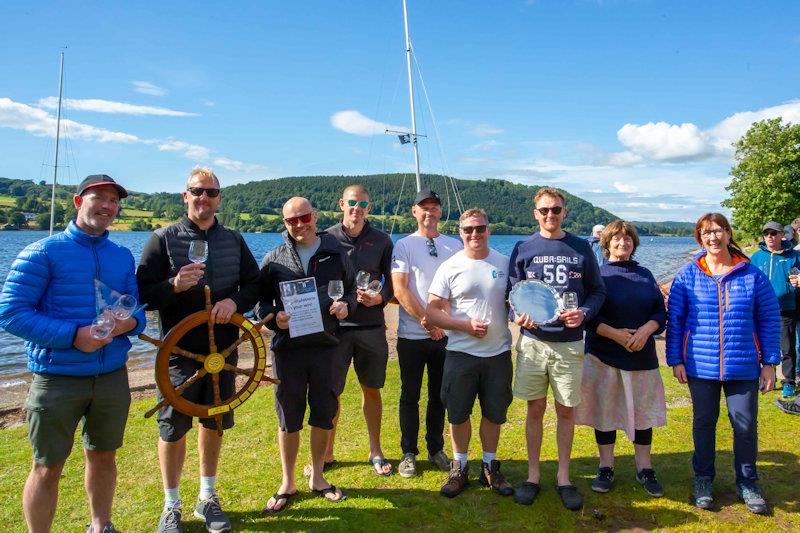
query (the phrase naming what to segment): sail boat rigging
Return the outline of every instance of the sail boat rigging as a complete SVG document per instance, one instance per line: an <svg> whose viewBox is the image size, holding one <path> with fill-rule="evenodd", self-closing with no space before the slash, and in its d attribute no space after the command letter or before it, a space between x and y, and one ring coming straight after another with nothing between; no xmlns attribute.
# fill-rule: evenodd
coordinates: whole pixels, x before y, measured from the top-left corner
<svg viewBox="0 0 800 533"><path fill-rule="evenodd" d="M56 189L58 168L59 145L62 102L63 75L64 71L64 52L60 53L60 69L59 80L56 131L54 159L54 170L51 197L51 207L50 216L49 235L53 235L56 200Z"/></svg>

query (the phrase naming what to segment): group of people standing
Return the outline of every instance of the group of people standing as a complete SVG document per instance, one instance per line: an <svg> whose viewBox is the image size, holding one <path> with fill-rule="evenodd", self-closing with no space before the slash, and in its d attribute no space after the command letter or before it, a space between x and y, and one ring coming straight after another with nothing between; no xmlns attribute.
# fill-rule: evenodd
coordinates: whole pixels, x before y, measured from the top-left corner
<svg viewBox="0 0 800 533"><path fill-rule="evenodd" d="M368 468L378 476L394 473L381 445L382 396L388 357L384 308L394 296L400 307L397 348L401 377L399 415L402 457L396 469L404 479L418 475L421 388L427 371L425 434L428 461L447 475L440 494L454 498L468 486L471 416L476 400L480 403L481 485L529 506L541 491L540 456L549 389L555 402L558 467L555 487L566 509L580 510L584 499L569 477L575 423L593 427L601 460L591 490L605 493L613 487L615 433L622 429L634 443L637 481L655 498L664 494L651 461L652 428L666 425L666 406L653 337L667 329L667 361L679 382L688 384L693 400L694 500L697 507L711 507L716 427L721 390L725 392L733 428L737 489L751 512L767 511L756 482L757 392L771 389L780 353L781 320L775 282L749 261L733 240L731 227L721 214L707 214L698 221L694 235L704 250L674 278L667 307L653 275L633 259L640 239L630 222L612 221L596 238L603 260L598 261L591 243L562 229L568 206L558 189L540 188L533 200L539 231L516 245L510 257L489 248L490 220L483 209L469 209L459 217L459 240L438 232L442 201L432 189L419 191L411 208L418 230L395 243L366 220L372 204L362 185L347 186L339 200L342 222L319 233L316 212L308 198L292 197L283 205L284 242L266 254L259 266L240 234L221 225L214 216L222 199L218 178L207 168L193 169L182 197L188 210L181 221L155 231L145 246L137 270L130 251L110 241L107 231L128 191L105 175L90 176L79 185L74 201L78 214L63 233L27 246L13 263L0 298L0 326L25 339L33 378L27 404L33 463L22 498L29 531L49 531L55 513L59 477L82 419L91 532L112 533L111 506L116 479L115 452L121 445L130 400L125 363L131 336L144 330L144 312L117 323L111 336L97 341L89 333L95 315L95 280L136 297L158 313L163 332L206 305L201 286L211 286L213 331L218 346L230 345L239 334L230 317L253 309L271 332L275 394L282 481L263 509L270 514L284 510L298 493L296 467L301 431L308 411L311 460L303 469L309 489L332 504L345 500L345 492L325 480L325 472L336 466L335 433L341 410L340 400L351 363L359 382L369 442ZM168 406L160 410L158 452L165 498L157 532L179 533L184 512L179 489L192 418ZM200 492L192 513L216 533L232 529L217 497L216 478L222 439L213 419L198 421ZM509 290L523 280L540 280L559 293L575 292L578 306L562 309L553 322L539 324L508 307ZM514 396L526 402L527 478L515 488L503 475L498 453L501 430ZM282 301L281 283L314 278L323 322L323 331L297 336L290 334L291 314ZM203 364L177 355L170 362L170 379L176 388L196 374ZM200 404L213 404L215 384L203 377L181 392L184 398ZM204 325L190 331L178 344L186 351L205 353L210 334ZM189 242L206 240L209 252L205 264L189 261ZM222 370L218 386L222 398L233 394L235 374ZM357 271L381 282L380 290L357 288ZM342 281L343 297L334 300L326 292L330 281ZM512 362L510 321L521 328ZM445 452L444 418L449 422L453 459ZM234 427L232 410L222 418L222 430Z"/></svg>

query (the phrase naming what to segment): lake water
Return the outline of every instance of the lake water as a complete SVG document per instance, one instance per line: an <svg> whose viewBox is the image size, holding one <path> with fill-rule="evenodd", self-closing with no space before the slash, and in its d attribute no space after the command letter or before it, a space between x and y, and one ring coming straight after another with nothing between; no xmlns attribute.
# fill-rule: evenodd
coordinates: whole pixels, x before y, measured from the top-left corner
<svg viewBox="0 0 800 533"><path fill-rule="evenodd" d="M693 238L677 237L642 237L640 246L636 254L636 259L644 266L650 269L659 281L669 279L686 260L688 252L698 247ZM0 389L19 379L26 371L26 359L23 342L17 338L0 329ZM0 280L5 280L10 266L15 257L26 245L47 236L47 232L33 231L2 231L0 235ZM274 233L245 233L244 237L257 260L260 261L263 256L282 241L280 234ZM138 261L150 232L112 232L111 239L129 248ZM133 347L129 355L133 365L151 365L155 355L155 349L152 345L133 338ZM490 237L490 245L503 254L510 255L515 243L525 237L514 235L499 235ZM158 339L159 335L156 315L148 312L148 329L145 333ZM393 241L400 238L404 235L393 235Z"/></svg>

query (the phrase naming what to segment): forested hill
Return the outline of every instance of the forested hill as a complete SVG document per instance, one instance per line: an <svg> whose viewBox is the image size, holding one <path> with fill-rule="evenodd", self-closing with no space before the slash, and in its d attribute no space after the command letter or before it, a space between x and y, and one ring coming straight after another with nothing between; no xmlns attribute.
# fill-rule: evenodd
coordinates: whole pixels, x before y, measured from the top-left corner
<svg viewBox="0 0 800 533"><path fill-rule="evenodd" d="M361 176L325 176L291 177L253 182L224 188L226 210L233 209L240 212L269 213L280 208L289 197L296 195L307 196L318 210L337 210L342 191L348 184L361 183L369 191L374 205L373 214L395 214L408 217L415 192L414 175L397 174ZM526 233L536 224L532 215L532 198L540 186L530 186L512 183L505 180L492 179L483 181L469 180L456 180L464 208L481 207L486 210L492 223L499 225L494 231L510 232L512 228L524 228ZM580 234L588 234L594 224L605 223L614 219L614 215L575 196L565 192L569 212L566 224L568 230ZM441 196L444 210L443 219L458 219L459 213L445 178L439 175L422 175L423 187L430 187Z"/></svg>

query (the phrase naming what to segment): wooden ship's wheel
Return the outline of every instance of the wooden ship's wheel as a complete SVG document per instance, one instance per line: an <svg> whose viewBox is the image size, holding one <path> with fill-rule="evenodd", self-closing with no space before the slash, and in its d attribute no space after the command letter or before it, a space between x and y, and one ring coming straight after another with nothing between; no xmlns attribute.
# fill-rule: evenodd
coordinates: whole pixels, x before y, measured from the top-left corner
<svg viewBox="0 0 800 533"><path fill-rule="evenodd" d="M214 321L210 319L212 307L210 288L206 285L204 289L205 297L205 309L194 313L184 318L167 333L163 340L157 340L143 334L138 337L158 347L155 369L156 383L163 397L162 401L143 415L148 418L168 404L180 412L189 416L201 418L213 418L216 422L218 434L222 434L222 416L239 406L250 397L262 381L279 384L279 380L268 375L266 369L266 348L260 332L263 325L273 317L272 313L255 324L239 313L234 313L229 323L236 326L243 332L239 338L229 346L219 352L216 345L214 331ZM196 361L203 365L191 377L181 384L174 386L169 378L169 359L174 354ZM203 324L207 324L209 345L207 354L199 354L188 351L176 346L187 332ZM210 405L194 403L182 397L182 393L189 387L208 375L212 378L214 403ZM254 355L253 368L249 369L240 368L227 362L227 358L245 341L250 341ZM225 399L220 396L219 373L224 370L248 377L243 384L234 387L233 395Z"/></svg>

